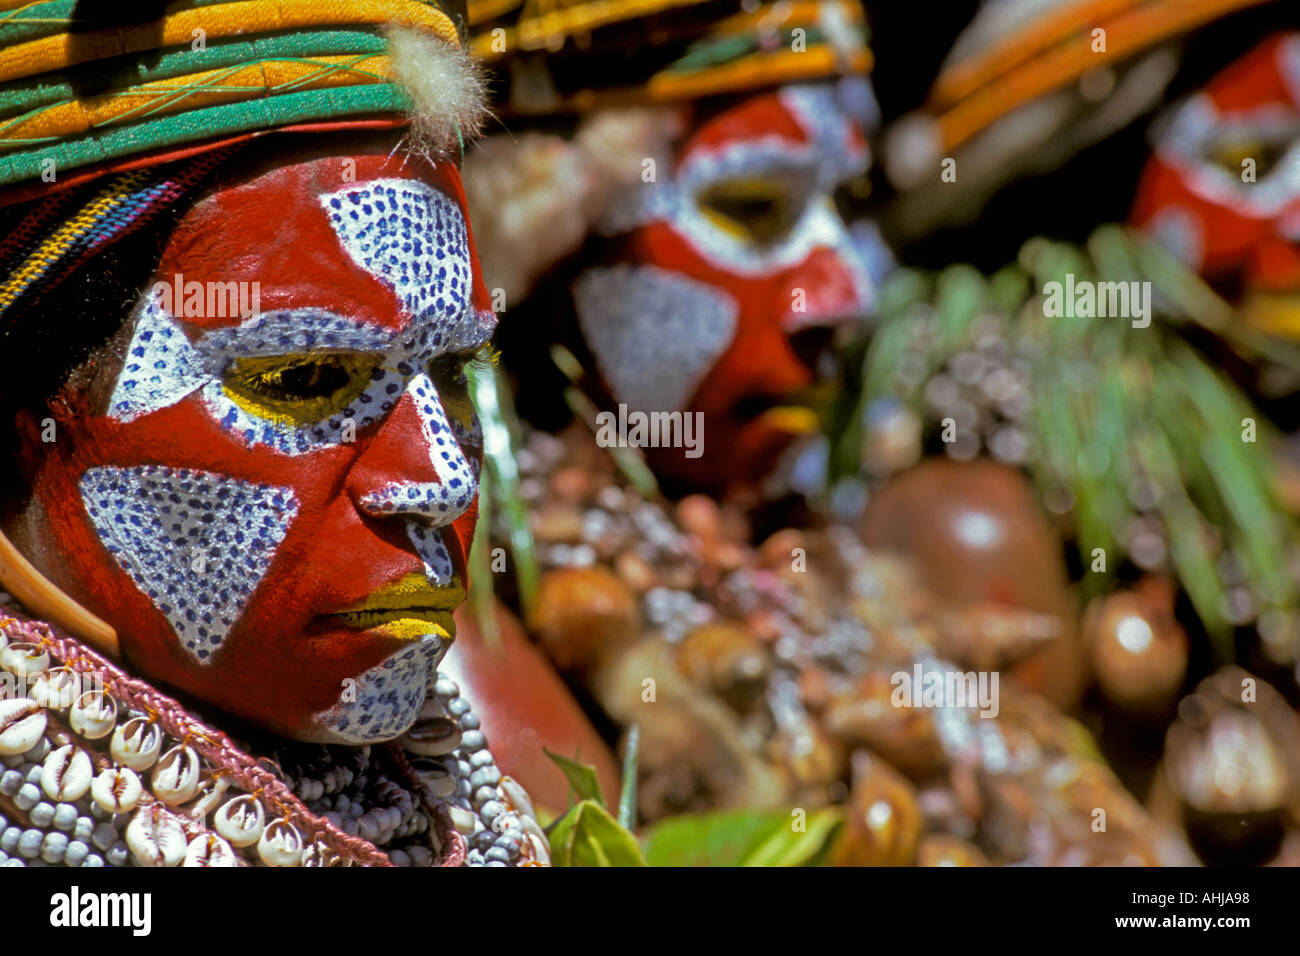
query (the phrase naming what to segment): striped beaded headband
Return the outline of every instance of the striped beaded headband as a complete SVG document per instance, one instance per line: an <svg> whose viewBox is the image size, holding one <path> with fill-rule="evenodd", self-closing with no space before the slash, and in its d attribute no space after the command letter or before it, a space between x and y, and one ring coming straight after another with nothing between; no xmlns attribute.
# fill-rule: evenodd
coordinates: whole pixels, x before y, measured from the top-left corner
<svg viewBox="0 0 1300 956"><path fill-rule="evenodd" d="M497 92L504 112L539 115L581 112L604 105L668 103L869 71L872 65L866 21L858 0L781 0L753 3L731 0L584 0L539 11L524 0L469 0L470 52L493 70L504 89Z"/></svg>
<svg viewBox="0 0 1300 956"><path fill-rule="evenodd" d="M460 51L464 15L451 0L175 0L144 21L124 23L122 13L97 18L84 0L0 0L0 190L0 205L55 191L90 177L158 163L252 134L275 130L316 128L320 124L354 125L397 124L408 114L427 118L442 111L439 95L447 93L445 115L436 117L441 147L458 146L462 127L476 118L471 71L457 78L457 62L438 64L433 72L453 87L442 91L419 76L425 64L399 61L399 45L410 46L412 36L427 43L421 52Z"/></svg>

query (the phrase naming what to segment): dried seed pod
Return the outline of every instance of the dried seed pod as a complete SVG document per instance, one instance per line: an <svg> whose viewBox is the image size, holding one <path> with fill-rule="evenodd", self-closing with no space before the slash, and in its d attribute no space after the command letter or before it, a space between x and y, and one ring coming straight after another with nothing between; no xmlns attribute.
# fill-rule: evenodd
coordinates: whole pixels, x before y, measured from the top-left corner
<svg viewBox="0 0 1300 956"><path fill-rule="evenodd" d="M825 727L849 748L864 746L879 754L914 779L929 777L947 765L947 758L934 721L934 711L930 709L893 706L894 686L889 669L879 669L868 672L846 691L834 697L825 717Z"/></svg>
<svg viewBox="0 0 1300 956"><path fill-rule="evenodd" d="M844 829L832 852L835 864L854 866L908 866L914 861L921 832L921 814L911 785L883 760L860 751L853 757L853 783L846 811Z"/></svg>
<svg viewBox="0 0 1300 956"><path fill-rule="evenodd" d="M282 818L274 821L266 827L258 841L257 850L259 857L267 866L284 867L298 866L303 856L304 847L302 838L296 827L287 819Z"/></svg>
<svg viewBox="0 0 1300 956"><path fill-rule="evenodd" d="M461 745L461 732L453 721L445 717L436 717L419 720L398 740L404 748L422 756L436 757L448 754Z"/></svg>
<svg viewBox="0 0 1300 956"><path fill-rule="evenodd" d="M135 717L117 727L113 734L110 745L110 753L115 761L138 772L143 772L153 765L159 754L163 741L162 729L148 717Z"/></svg>
<svg viewBox="0 0 1300 956"><path fill-rule="evenodd" d="M1173 616L1174 590L1168 579L1147 576L1134 590L1117 592L1095 600L1088 610L1084 625L1091 660L1100 686L1107 699L1123 707L1147 710L1169 704L1181 686L1187 669L1189 647L1188 638Z"/></svg>
<svg viewBox="0 0 1300 956"><path fill-rule="evenodd" d="M125 767L103 769L91 784L91 797L99 807L109 813L128 813L135 809L143 792L142 783L135 772Z"/></svg>
<svg viewBox="0 0 1300 956"><path fill-rule="evenodd" d="M50 799L60 802L71 802L80 799L90 789L93 777L93 769L89 756L81 749L69 744L50 752L44 760L41 776L41 786Z"/></svg>
<svg viewBox="0 0 1300 956"><path fill-rule="evenodd" d="M549 571L541 578L528 622L529 631L535 635L550 659L559 669L581 671L591 668L613 651L631 641L639 630L639 617L636 601L627 586L610 571L598 567L564 568Z"/></svg>
<svg viewBox="0 0 1300 956"><path fill-rule="evenodd" d="M115 698L101 691L93 690L83 694L72 704L69 716L70 725L74 731L91 740L99 739L111 733L117 721L118 707Z"/></svg>
<svg viewBox="0 0 1300 956"><path fill-rule="evenodd" d="M1180 800L1190 842L1204 862L1219 865L1249 865L1265 862L1277 854L1285 835L1287 808L1295 803L1300 784L1300 719L1274 687L1238 668L1228 667L1201 682L1194 693L1179 703L1178 716L1166 734L1165 765L1166 776Z"/></svg>
<svg viewBox="0 0 1300 956"><path fill-rule="evenodd" d="M234 798L221 806L214 817L214 826L218 833L236 847L245 847L257 842L262 836L265 826L265 812L259 800L251 794L245 794Z"/></svg>
<svg viewBox="0 0 1300 956"><path fill-rule="evenodd" d="M67 709L81 693L80 675L69 667L58 667L45 672L38 676L32 686L31 695L32 699L42 706L57 710Z"/></svg>
<svg viewBox="0 0 1300 956"><path fill-rule="evenodd" d="M989 866L990 862L983 852L973 844L954 836L943 834L931 834L922 838L917 853L917 865L923 867L982 867Z"/></svg>
<svg viewBox="0 0 1300 956"><path fill-rule="evenodd" d="M45 711L34 701L29 698L0 699L0 756L17 756L31 750L41 740L47 725L47 717Z"/></svg>
<svg viewBox="0 0 1300 956"><path fill-rule="evenodd" d="M0 653L0 667L22 679L33 677L47 669L50 662L49 652L37 644L22 642L8 644Z"/></svg>
<svg viewBox="0 0 1300 956"><path fill-rule="evenodd" d="M766 688L770 669L770 658L766 647L743 626L729 622L720 622L696 627L685 636L678 649L677 662L680 670L695 683L711 690L737 710L746 712L759 703Z"/></svg>
<svg viewBox="0 0 1300 956"><path fill-rule="evenodd" d="M179 745L172 748L158 761L152 776L152 791L157 798L170 806L177 806L193 798L198 790L201 776L202 764L198 754L189 746Z"/></svg>
<svg viewBox="0 0 1300 956"><path fill-rule="evenodd" d="M187 847L182 864L183 867L234 867L238 865L238 857L229 844L221 837L211 834L201 834L193 839Z"/></svg>
<svg viewBox="0 0 1300 956"><path fill-rule="evenodd" d="M179 865L184 858L188 847L184 831L179 821L161 805L155 803L141 808L136 812L127 828L125 836L127 845L138 865L152 867L169 867Z"/></svg>

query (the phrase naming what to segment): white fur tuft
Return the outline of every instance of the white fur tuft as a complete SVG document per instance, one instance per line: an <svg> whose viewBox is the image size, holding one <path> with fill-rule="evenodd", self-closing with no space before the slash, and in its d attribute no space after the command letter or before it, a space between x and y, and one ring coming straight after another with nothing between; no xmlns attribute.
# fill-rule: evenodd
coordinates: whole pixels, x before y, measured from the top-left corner
<svg viewBox="0 0 1300 956"><path fill-rule="evenodd" d="M411 148L426 155L457 156L461 138L467 143L479 134L486 117L486 86L482 68L465 51L411 27L393 26L386 32L395 77L413 101Z"/></svg>

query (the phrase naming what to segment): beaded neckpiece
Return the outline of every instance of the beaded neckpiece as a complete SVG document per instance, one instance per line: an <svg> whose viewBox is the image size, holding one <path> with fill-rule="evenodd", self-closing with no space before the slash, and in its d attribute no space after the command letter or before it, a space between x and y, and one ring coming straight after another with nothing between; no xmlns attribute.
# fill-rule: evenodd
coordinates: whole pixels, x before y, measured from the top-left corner
<svg viewBox="0 0 1300 956"><path fill-rule="evenodd" d="M134 678L77 640L11 611L0 619L0 847L0 866L366 866L547 865L550 851L525 790L498 769L471 706L452 681L436 673L416 724L396 741L371 747L306 745L285 741L260 758L143 680Z"/></svg>

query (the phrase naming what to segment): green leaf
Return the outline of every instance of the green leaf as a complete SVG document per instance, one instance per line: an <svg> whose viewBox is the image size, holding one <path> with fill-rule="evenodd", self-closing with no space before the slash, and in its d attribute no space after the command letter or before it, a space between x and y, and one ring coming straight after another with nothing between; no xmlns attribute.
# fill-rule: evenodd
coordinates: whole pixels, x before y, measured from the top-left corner
<svg viewBox="0 0 1300 956"><path fill-rule="evenodd" d="M590 800L584 800L576 805L555 825L550 834L551 858L552 866L581 867L626 867L645 866L646 863L635 837L617 823L602 805Z"/></svg>
<svg viewBox="0 0 1300 956"><path fill-rule="evenodd" d="M744 856L741 866L766 866L789 867L806 865L818 857L843 822L843 807L828 807L814 813L807 818L805 831L795 831L788 816L783 818L783 825L774 831L762 842Z"/></svg>
<svg viewBox="0 0 1300 956"><path fill-rule="evenodd" d="M652 826L645 836L646 860L650 866L800 866L816 861L842 820L842 809L830 808L813 813L808 819L806 833L792 830L792 814L782 811L732 810L670 817Z"/></svg>
<svg viewBox="0 0 1300 956"><path fill-rule="evenodd" d="M579 800L589 800L596 803L603 808L606 804L600 788L596 771L593 766L582 764L543 748L544 752L560 769L577 794Z"/></svg>

